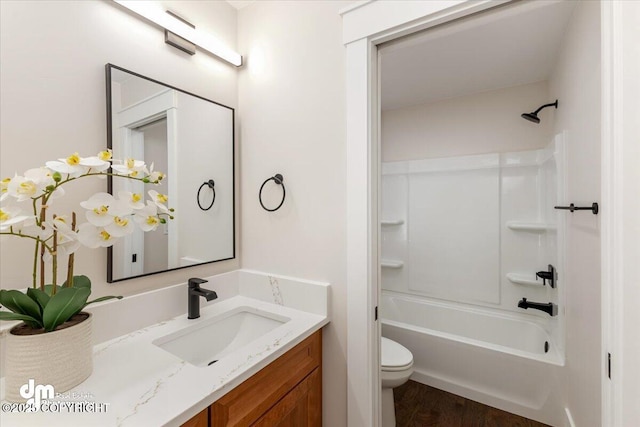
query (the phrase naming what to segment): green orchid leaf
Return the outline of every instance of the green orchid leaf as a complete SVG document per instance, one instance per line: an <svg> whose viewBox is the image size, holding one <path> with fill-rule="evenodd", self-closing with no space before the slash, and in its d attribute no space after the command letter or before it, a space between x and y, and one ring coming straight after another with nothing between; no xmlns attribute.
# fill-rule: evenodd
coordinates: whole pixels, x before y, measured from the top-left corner
<svg viewBox="0 0 640 427"><path fill-rule="evenodd" d="M91 281L87 276L83 275L78 275L80 276L73 276L72 285L71 287L78 288L86 287L91 288ZM68 285L67 281L65 281L62 286L64 287L68 287Z"/></svg>
<svg viewBox="0 0 640 427"><path fill-rule="evenodd" d="M97 299L86 302L85 306L95 303L111 299L121 299L124 297L120 296L106 296L98 298Z"/></svg>
<svg viewBox="0 0 640 427"><path fill-rule="evenodd" d="M0 304L15 313L29 316L35 319L41 319L42 313L41 309L37 302L23 293L17 290L0 290Z"/></svg>
<svg viewBox="0 0 640 427"><path fill-rule="evenodd" d="M52 331L57 327L82 310L91 292L89 288L84 287L82 288L64 288L58 291L56 295L52 296L43 313L43 323L46 332Z"/></svg>
<svg viewBox="0 0 640 427"><path fill-rule="evenodd" d="M80 276L74 276L73 279L73 287L76 288L87 288L91 289L91 281L87 276L83 275L78 275Z"/></svg>
<svg viewBox="0 0 640 427"><path fill-rule="evenodd" d="M33 300L37 302L43 311L50 299L50 296L45 292L39 289L35 288L29 288L27 291L27 295Z"/></svg>
<svg viewBox="0 0 640 427"><path fill-rule="evenodd" d="M52 292L54 285L50 284L46 285L45 284L44 291L47 295L52 296ZM63 289L62 286L56 285L56 293Z"/></svg>
<svg viewBox="0 0 640 427"><path fill-rule="evenodd" d="M14 313L10 312L0 311L0 320L12 321L17 320L21 320L25 322L28 326L35 329L44 327L37 319L30 316L22 314Z"/></svg>

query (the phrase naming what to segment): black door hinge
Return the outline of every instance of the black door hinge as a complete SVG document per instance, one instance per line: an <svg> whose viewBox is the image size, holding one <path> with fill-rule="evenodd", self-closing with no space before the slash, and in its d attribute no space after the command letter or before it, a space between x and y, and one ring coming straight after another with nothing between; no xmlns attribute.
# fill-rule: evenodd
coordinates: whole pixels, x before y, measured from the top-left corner
<svg viewBox="0 0 640 427"><path fill-rule="evenodd" d="M608 373L608 378L611 379L611 353L608 353L608 361L607 365Z"/></svg>
<svg viewBox="0 0 640 427"><path fill-rule="evenodd" d="M137 254L132 254L132 263L138 262L137 261Z"/></svg>
<svg viewBox="0 0 640 427"><path fill-rule="evenodd" d="M375 319L373 320L377 321L378 319L378 306L376 306L375 309Z"/></svg>

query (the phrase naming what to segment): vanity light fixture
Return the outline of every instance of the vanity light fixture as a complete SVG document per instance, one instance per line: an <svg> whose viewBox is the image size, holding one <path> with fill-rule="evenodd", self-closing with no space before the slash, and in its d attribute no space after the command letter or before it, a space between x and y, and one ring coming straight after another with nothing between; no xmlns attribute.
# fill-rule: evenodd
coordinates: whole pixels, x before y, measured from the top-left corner
<svg viewBox="0 0 640 427"><path fill-rule="evenodd" d="M228 47L211 35L198 30L181 20L176 18L173 14L166 13L159 3L148 1L112 0L116 3L152 22L160 26L169 32L209 52L223 60L233 65L238 67L242 65L242 56ZM170 44L183 50L183 48L168 42ZM165 38L170 39L169 34Z"/></svg>
<svg viewBox="0 0 640 427"><path fill-rule="evenodd" d="M196 45L166 29L164 30L165 38L165 43L166 43L190 55L194 55L196 52ZM166 13L175 18L183 22L187 25L191 27L195 30L195 26L183 19L177 15L170 11L166 11Z"/></svg>

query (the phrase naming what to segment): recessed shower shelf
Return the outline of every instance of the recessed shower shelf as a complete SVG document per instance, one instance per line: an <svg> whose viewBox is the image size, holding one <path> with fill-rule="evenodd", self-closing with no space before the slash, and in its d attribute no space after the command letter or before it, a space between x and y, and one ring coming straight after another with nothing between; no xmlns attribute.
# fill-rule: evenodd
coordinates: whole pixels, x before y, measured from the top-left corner
<svg viewBox="0 0 640 427"><path fill-rule="evenodd" d="M537 281L529 276L521 274L513 273L508 273L506 276L509 281L515 284L524 285L541 286L544 284L540 281Z"/></svg>
<svg viewBox="0 0 640 427"><path fill-rule="evenodd" d="M403 261L393 260L382 260L381 263L381 267L384 268L395 269L399 269L403 267L404 263Z"/></svg>
<svg viewBox="0 0 640 427"><path fill-rule="evenodd" d="M403 219L396 219L394 220L382 220L381 223L382 226L392 226L405 224Z"/></svg>
<svg viewBox="0 0 640 427"><path fill-rule="evenodd" d="M515 231L522 231L543 233L550 230L555 230L555 226L551 224L539 222L526 222L512 221L507 223L507 227Z"/></svg>

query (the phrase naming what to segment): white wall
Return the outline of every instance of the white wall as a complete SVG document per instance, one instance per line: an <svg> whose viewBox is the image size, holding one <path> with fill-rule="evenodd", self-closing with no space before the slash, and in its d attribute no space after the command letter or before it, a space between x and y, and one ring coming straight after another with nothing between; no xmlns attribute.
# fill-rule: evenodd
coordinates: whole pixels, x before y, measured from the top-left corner
<svg viewBox="0 0 640 427"><path fill-rule="evenodd" d="M30 1L2 2L0 6L0 114L0 177L6 177L78 151L83 155L93 155L106 147L105 77L104 64L109 62L232 107L237 107L237 69L200 51L193 57L164 44L164 32L109 1L60 1L52 2ZM191 276L205 276L239 267L239 260L213 264L114 284L106 285L106 250L83 250L76 257L76 273L91 276L95 296L110 294L127 295L184 281ZM214 34L233 48L236 44L236 10L224 2L174 1L162 3L196 25ZM22 288L30 284L32 245L3 238L0 245L0 283L7 288ZM61 210L70 210L97 191L106 191L106 181L86 179L68 186L69 194L55 204Z"/></svg>
<svg viewBox="0 0 640 427"><path fill-rule="evenodd" d="M429 104L382 111L382 162L416 159L445 157L527 150L542 148L551 140L555 109L547 108L540 113L541 123L537 125L520 118L521 113L534 111L541 105L555 101L555 95L549 93L547 82L539 82L530 84L437 101Z"/></svg>
<svg viewBox="0 0 640 427"><path fill-rule="evenodd" d="M599 201L601 184L600 163L601 156L600 125L600 2L580 2L577 6L564 38L556 68L550 81L550 94L559 99L559 107L556 113L555 133L565 132L567 148L568 174L567 201L581 205ZM599 424L601 409L600 399L601 389L601 303L600 280L600 217L586 211L572 214L567 213L567 230L566 271L558 274L566 277L566 351L567 363L565 368L567 405L577 426L590 426Z"/></svg>
<svg viewBox="0 0 640 427"><path fill-rule="evenodd" d="M247 66L240 71L239 109L242 181L241 188L242 218L241 253L242 267L331 282L331 323L325 328L323 336L323 407L324 425L335 427L346 425L346 237L346 173L344 48L341 41L342 22L337 10L345 6L344 2L270 2L257 2L239 11L239 49L247 54ZM262 210L258 201L258 190L263 181L276 173L283 173L287 194L286 200L281 210L271 213ZM273 205L280 194L265 194L265 201Z"/></svg>

